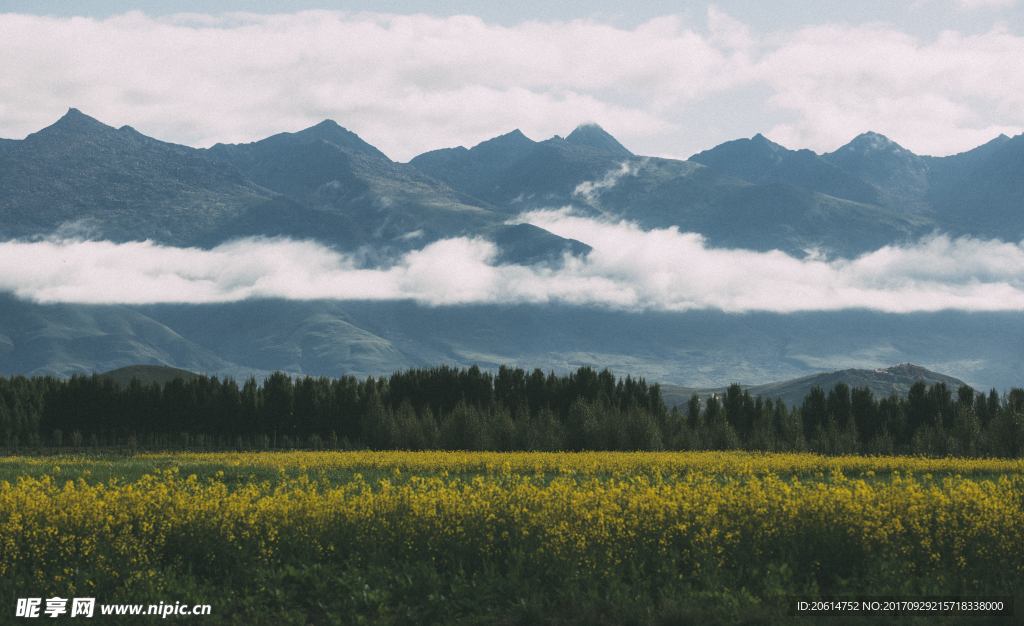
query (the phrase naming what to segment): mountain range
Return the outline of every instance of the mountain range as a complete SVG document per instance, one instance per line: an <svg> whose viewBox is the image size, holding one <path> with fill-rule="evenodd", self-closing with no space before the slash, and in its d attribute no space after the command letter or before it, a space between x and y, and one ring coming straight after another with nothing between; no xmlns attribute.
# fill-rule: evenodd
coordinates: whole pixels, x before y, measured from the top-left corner
<svg viewBox="0 0 1024 626"><path fill-rule="evenodd" d="M800 258L812 250L845 259L935 232L1019 241L1024 235L1024 136L999 137L971 151L947 157L919 156L870 131L830 154L787 149L761 136L728 142L683 161L635 155L596 124L582 125L566 136L535 141L516 130L473 146L433 150L400 164L333 120L247 144L218 144L204 150L158 141L126 126L116 129L71 108L59 121L21 140L0 139L0 240L74 236L119 242L149 240L169 246L211 248L222 242L252 236L316 240L338 251L357 252L365 267L386 266L400 255L443 239L464 236L488 239L499 251L493 263L552 267L590 252L590 246L514 219L525 210L571 207L581 215L633 222L643 229L674 227L703 235L709 246L783 251ZM693 388L737 382L758 384L847 367L877 368L901 361L916 361L981 386L1019 385L1024 366L1018 315L945 312L896 316L860 311L813 314L635 313L562 305L425 306L406 301L360 302L263 300L213 305L116 305L36 304L0 293L0 374L98 372L142 362L242 377L279 370L310 375L383 374L406 367L447 363L495 367L502 363L564 371L584 363Z"/></svg>
<svg viewBox="0 0 1024 626"><path fill-rule="evenodd" d="M218 144L208 149L196 149L151 139L126 126L116 130L72 108L58 122L21 140L4 140L0 149L0 237L23 237L70 228L114 241L150 239L164 244L209 246L240 236L256 235L319 239L346 251L368 246L379 252L408 250L439 239L462 235L481 236L500 243L505 262L522 263L587 252L584 244L550 236L535 228L508 225L509 218L525 210L571 206L582 214L631 220L643 228L678 227L703 234L712 245L800 253L812 248L849 257L937 230L952 235L995 236L1015 241L1024 236L1024 136L1001 136L973 150L948 157L918 156L876 133L864 133L834 152L818 155L808 150L789 150L759 135L725 143L684 161L635 156L596 124L582 125L567 136L534 142L517 130L471 147L434 150L413 158L408 164L396 163L361 138L329 120L302 131L277 135L249 144ZM624 171L614 184L589 194L580 186Z"/></svg>

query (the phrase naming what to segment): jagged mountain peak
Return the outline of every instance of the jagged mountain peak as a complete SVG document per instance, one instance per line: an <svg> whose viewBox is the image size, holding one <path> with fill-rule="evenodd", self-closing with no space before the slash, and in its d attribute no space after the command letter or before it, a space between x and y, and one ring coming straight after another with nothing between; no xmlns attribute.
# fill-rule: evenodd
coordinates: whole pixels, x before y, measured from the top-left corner
<svg viewBox="0 0 1024 626"><path fill-rule="evenodd" d="M335 121L330 119L326 119L321 122L311 127L307 130L319 129L330 130L346 130Z"/></svg>
<svg viewBox="0 0 1024 626"><path fill-rule="evenodd" d="M759 132L749 140L737 140L740 142L746 143L755 150L765 154L773 156L777 160L781 159L782 155L789 154L794 152L777 143L772 141Z"/></svg>
<svg viewBox="0 0 1024 626"><path fill-rule="evenodd" d="M760 133L756 133L749 141L757 145L762 145L767 146L778 149L785 149L784 147L770 140Z"/></svg>
<svg viewBox="0 0 1024 626"><path fill-rule="evenodd" d="M1013 138L1001 133L996 137L981 145L971 150L965 151L952 156L957 156L974 154L979 155L988 155L997 151L1003 147L1016 141L1020 142L1024 135L1019 135Z"/></svg>
<svg viewBox="0 0 1024 626"><path fill-rule="evenodd" d="M291 134L295 136L304 137L316 137L330 140L339 136L347 137L355 134L343 127L333 120L326 119L315 125Z"/></svg>
<svg viewBox="0 0 1024 626"><path fill-rule="evenodd" d="M634 154L619 143L615 138L596 123L588 122L579 125L571 134L564 138L566 142L577 145L596 148L617 156L634 156Z"/></svg>
<svg viewBox="0 0 1024 626"><path fill-rule="evenodd" d="M742 180L759 185L766 184L787 183L843 199L866 204L879 204L880 200L878 191L865 182L833 165L809 150L790 150L759 133L749 139L739 139L723 143L712 149L691 156L689 160L701 164Z"/></svg>
<svg viewBox="0 0 1024 626"><path fill-rule="evenodd" d="M343 127L334 121L327 119L311 127L292 133L280 133L264 140L274 143L281 142L292 142L325 141L342 148L347 148L374 157L389 161L388 157L378 149L362 139L355 133Z"/></svg>
<svg viewBox="0 0 1024 626"><path fill-rule="evenodd" d="M856 151L865 153L870 152L913 153L887 137L881 134L872 131L868 131L857 136L847 144L836 151Z"/></svg>
<svg viewBox="0 0 1024 626"><path fill-rule="evenodd" d="M124 151L146 146L160 145L166 148L188 152L192 148L163 142L143 134L127 124L116 128L100 121L75 108L69 108L66 114L50 125L26 137L22 142L28 150L42 150L48 159L57 154L79 154L81 150L99 151L90 156L91 160L115 158Z"/></svg>
<svg viewBox="0 0 1024 626"><path fill-rule="evenodd" d="M741 155L745 158L749 158L753 156L760 158L772 156L777 163L782 155L794 152L768 139L762 133L758 133L749 139L743 138L725 142L711 149L692 155L689 160L714 167L703 159L715 158L724 155L734 158Z"/></svg>
<svg viewBox="0 0 1024 626"><path fill-rule="evenodd" d="M99 167L108 159L117 159L128 151L145 146L161 145L175 150L188 152L191 148L165 143L142 134L130 126L125 125L119 128L104 123L75 108L69 108L65 114L52 124L28 136L19 142L23 150L36 154L35 158L50 160L62 155L73 160L80 159L91 161L93 167ZM92 156L85 157L86 152Z"/></svg>
<svg viewBox="0 0 1024 626"><path fill-rule="evenodd" d="M409 163L418 169L444 182L456 190L487 200L488 190L493 190L493 186L497 178L512 165L532 152L538 144L524 135L518 128L507 133L481 142L469 149L462 147L433 150L414 157Z"/></svg>
<svg viewBox="0 0 1024 626"><path fill-rule="evenodd" d="M923 199L929 187L928 173L929 167L925 159L879 133L864 132L834 152L823 154L822 158L869 183L885 194L890 205L899 204L912 208Z"/></svg>
<svg viewBox="0 0 1024 626"><path fill-rule="evenodd" d="M346 137L349 135L356 135L343 127L333 120L326 119L314 125L293 133L282 133L282 135L303 138L309 138L324 139L330 141L339 137Z"/></svg>
<svg viewBox="0 0 1024 626"><path fill-rule="evenodd" d="M506 150L510 149L517 150L532 148L537 143L525 136L518 128L502 135L481 142L470 149L474 154L481 153L485 153L495 150Z"/></svg>
<svg viewBox="0 0 1024 626"><path fill-rule="evenodd" d="M105 124L75 108L69 108L67 112L53 124L29 136L43 137L51 135L66 135L71 134L75 135L88 134L106 134L116 132L115 128Z"/></svg>
<svg viewBox="0 0 1024 626"><path fill-rule="evenodd" d="M69 107L68 111L59 119L57 123L69 124L76 123L100 123L96 119L83 113L83 112L78 109L73 107Z"/></svg>
<svg viewBox="0 0 1024 626"><path fill-rule="evenodd" d="M233 161L236 166L241 164L237 160L252 157L251 150L274 149L289 149L324 142L335 146L334 150L342 148L388 162L392 162L383 152L363 140L355 133L341 126L334 121L327 119L315 125L296 132L282 132L255 142L240 144L231 144L217 143L209 149L209 153L219 160ZM234 155L227 159L228 154Z"/></svg>

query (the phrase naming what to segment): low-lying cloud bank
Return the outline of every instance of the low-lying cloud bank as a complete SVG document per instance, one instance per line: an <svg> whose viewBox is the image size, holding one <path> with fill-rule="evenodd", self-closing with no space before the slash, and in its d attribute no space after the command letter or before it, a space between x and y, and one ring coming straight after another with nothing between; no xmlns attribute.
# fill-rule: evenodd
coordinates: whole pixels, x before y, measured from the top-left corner
<svg viewBox="0 0 1024 626"><path fill-rule="evenodd" d="M360 269L355 258L311 241L252 238L225 243L211 250L170 248L149 242L120 243L63 239L0 242L0 290L40 303L214 303L256 298L367 300L411 299L426 305L557 303L604 306L628 310L667 310L716 309L728 312L762 311L785 312L862 308L895 313L923 312L950 309L973 311L1024 311L1024 244L934 236L906 246L889 246L854 259L830 260L816 254L800 260L779 251L763 252L709 248L700 234L679 232L677 228L645 231L628 222L613 223L580 217L565 210L526 213L518 219L589 244L594 250L585 257L567 257L561 267L494 265L498 250L486 240L461 238L438 241L406 254L391 268Z"/></svg>

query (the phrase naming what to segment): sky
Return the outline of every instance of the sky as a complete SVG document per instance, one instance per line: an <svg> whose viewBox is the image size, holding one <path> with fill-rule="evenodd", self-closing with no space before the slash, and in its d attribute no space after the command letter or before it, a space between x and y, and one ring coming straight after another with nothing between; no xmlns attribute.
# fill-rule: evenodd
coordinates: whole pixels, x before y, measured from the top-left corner
<svg viewBox="0 0 1024 626"><path fill-rule="evenodd" d="M597 122L636 154L684 158L723 142L760 133L789 148L831 152L865 131L879 132L916 153L941 156L967 150L998 136L1024 133L1024 12L1018 0L917 0L844 3L797 0L777 3L659 1L624 4L620 2L492 2L399 0L395 2L301 0L283 1L0 0L0 137L19 139L52 123L72 106L116 128L126 124L158 139L195 146L252 141L333 119L400 162L432 149L475 144L518 128L535 141L570 133L579 123Z"/></svg>

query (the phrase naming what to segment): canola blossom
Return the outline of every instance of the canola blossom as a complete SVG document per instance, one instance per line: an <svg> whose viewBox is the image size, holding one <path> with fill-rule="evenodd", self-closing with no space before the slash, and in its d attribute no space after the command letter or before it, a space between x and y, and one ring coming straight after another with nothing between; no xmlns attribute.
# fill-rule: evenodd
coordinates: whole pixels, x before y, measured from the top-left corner
<svg viewBox="0 0 1024 626"><path fill-rule="evenodd" d="M135 482L62 480L51 475L0 483L0 581L50 594L117 594L119 590L148 585L158 589L168 568L213 580L255 568L273 568L291 564L423 562L446 568L517 570L547 585L579 580L651 578L652 584L701 587L744 584L773 593L804 591L846 580L861 589L882 588L961 594L1005 591L1024 578L1024 478L1020 461L894 459L729 453L599 454L383 453L298 452L275 454L189 454L146 457L142 460L174 458L185 468L201 463L243 468L267 465L301 470L298 474L232 484L220 474L201 480L178 469L155 470ZM357 473L343 481L328 478L326 469L389 470L388 479L369 480ZM970 473L1000 474L997 478L972 479Z"/></svg>
<svg viewBox="0 0 1024 626"><path fill-rule="evenodd" d="M712 452L589 452L575 453L553 452L472 452L454 451L400 452L360 452L222 453L180 454L174 457L182 462L221 463L234 467L257 466L361 470L371 469L422 472L474 473L479 472L608 474L613 475L645 474L680 475L690 472L709 474L732 475L747 473L789 475L829 474L837 472L853 475L869 472L880 474L902 473L927 474L1024 473L1024 459L933 458L884 456L828 456L806 453ZM151 455L156 460L163 455Z"/></svg>
<svg viewBox="0 0 1024 626"><path fill-rule="evenodd" d="M807 453L770 453L737 451L645 452L487 452L441 451L406 452L398 451L291 451L287 452L225 452L213 453L191 452L140 454L131 457L136 461L173 462L175 466L185 467L214 465L234 468L261 467L313 470L373 470L454 474L483 473L554 474L565 473L607 475L680 475L690 472L725 475L747 474L806 475L841 473L852 476L867 474L888 475L894 473L922 475L1024 474L1024 459L900 456L830 456ZM55 461L55 457L10 457L0 460L0 469L5 465L52 467L56 464L70 468L110 465L110 461L68 456Z"/></svg>

